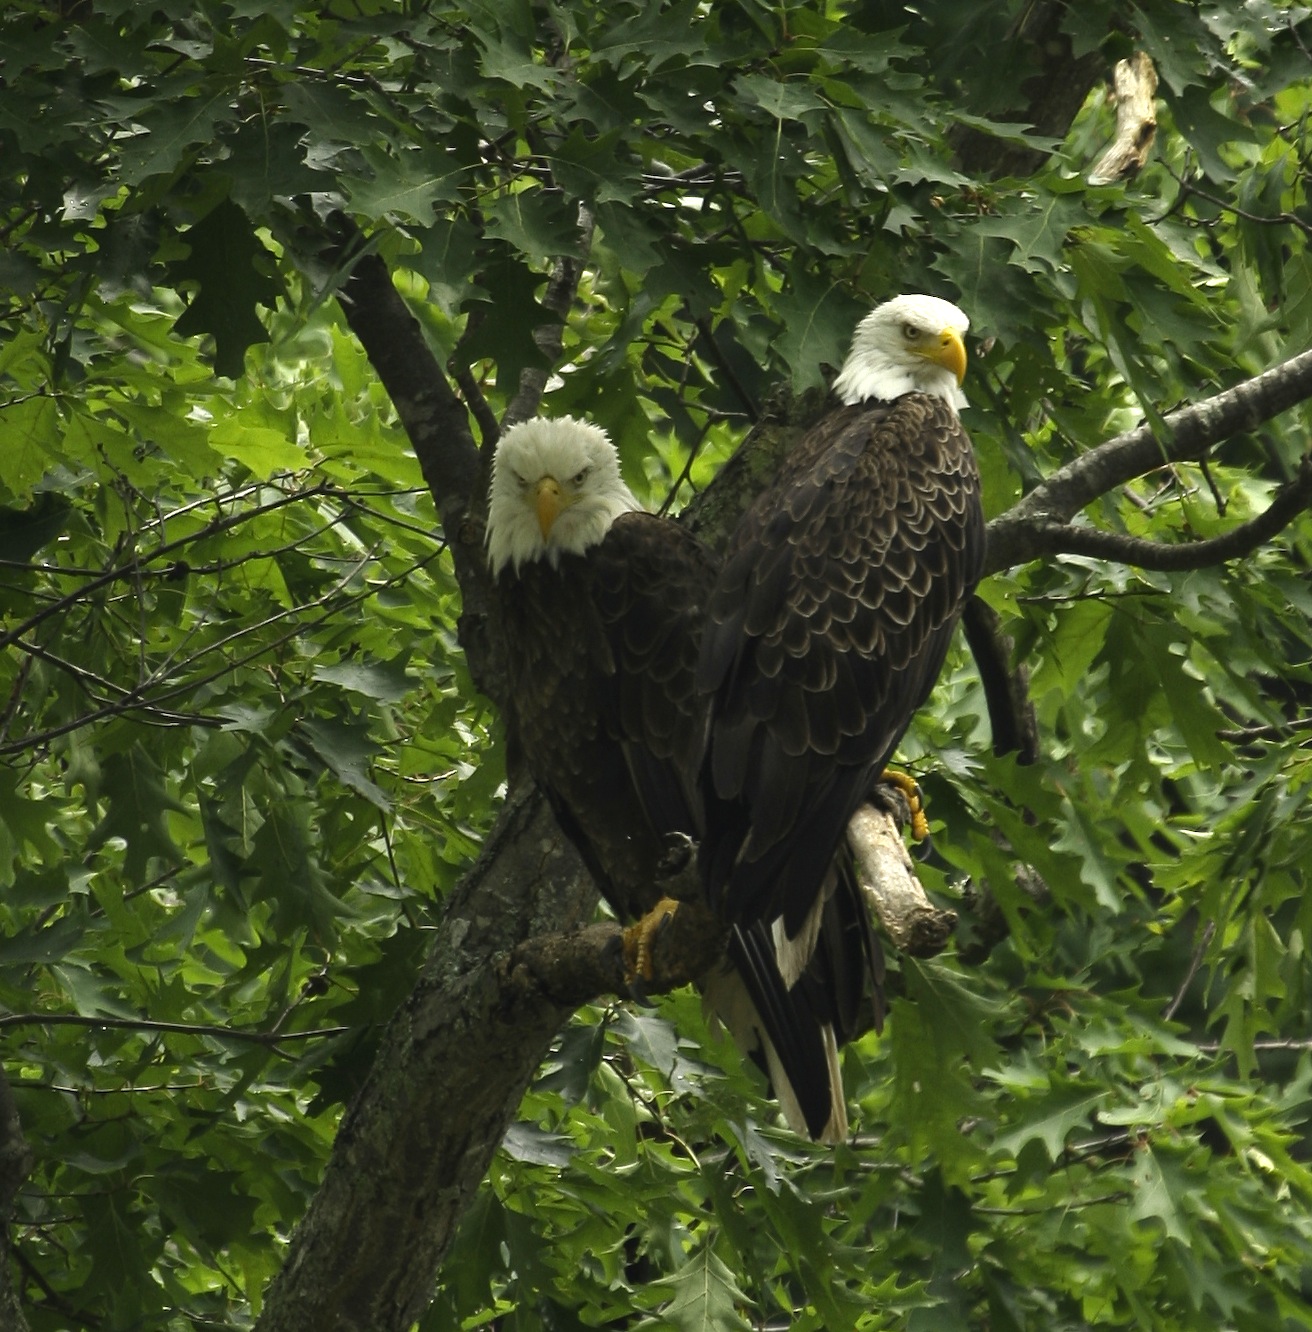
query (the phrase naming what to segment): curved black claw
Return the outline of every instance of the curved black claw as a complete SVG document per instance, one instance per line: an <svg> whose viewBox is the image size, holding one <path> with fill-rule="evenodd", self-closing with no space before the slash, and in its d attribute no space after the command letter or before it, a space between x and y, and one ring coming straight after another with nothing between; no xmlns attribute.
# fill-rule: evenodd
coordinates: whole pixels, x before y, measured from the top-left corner
<svg viewBox="0 0 1312 1332"><path fill-rule="evenodd" d="M675 830L665 835L663 853L657 865L657 878L672 878L682 873L691 864L696 853L697 845L687 834Z"/></svg>
<svg viewBox="0 0 1312 1332"><path fill-rule="evenodd" d="M640 975L634 975L628 979L627 994L630 1001L644 1008L652 1008L656 1006L648 991L648 980Z"/></svg>

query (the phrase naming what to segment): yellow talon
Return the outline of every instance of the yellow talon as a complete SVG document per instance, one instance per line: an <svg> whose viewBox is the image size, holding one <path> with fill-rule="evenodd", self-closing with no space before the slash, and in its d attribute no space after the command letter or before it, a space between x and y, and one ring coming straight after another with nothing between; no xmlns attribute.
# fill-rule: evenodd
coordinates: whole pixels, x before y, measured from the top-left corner
<svg viewBox="0 0 1312 1332"><path fill-rule="evenodd" d="M655 940L666 923L678 909L679 903L674 899L665 896L649 912L633 925L624 930L622 943L625 968L625 980L631 985L639 979L649 982L655 979L652 951Z"/></svg>
<svg viewBox="0 0 1312 1332"><path fill-rule="evenodd" d="M910 829L912 839L918 843L929 837L930 831L925 809L923 794L916 780L905 772L893 769L885 769L881 775L880 781L896 786L906 798L910 814Z"/></svg>

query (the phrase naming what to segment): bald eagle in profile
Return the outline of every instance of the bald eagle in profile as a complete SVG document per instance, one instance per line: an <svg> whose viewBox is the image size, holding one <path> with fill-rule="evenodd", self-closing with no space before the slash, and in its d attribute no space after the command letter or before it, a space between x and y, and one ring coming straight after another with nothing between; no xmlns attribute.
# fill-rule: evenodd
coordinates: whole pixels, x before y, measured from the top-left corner
<svg viewBox="0 0 1312 1332"><path fill-rule="evenodd" d="M923 295L903 295L879 306L861 322L833 390L842 402L805 435L732 533L708 608L697 675L698 690L710 701L709 731L701 768L704 832L699 851L709 901L724 917L743 925L770 921L777 962L788 976L810 952L817 913L825 911L834 857L841 854L848 822L873 786L940 672L956 623L981 574L986 537L976 460L959 418L968 318L949 302ZM838 1109L820 1088L801 1105L809 1124Z"/></svg>
<svg viewBox="0 0 1312 1332"><path fill-rule="evenodd" d="M621 479L616 451L597 426L566 417L528 421L508 429L497 444L490 491L487 548L496 583L509 677L505 712L511 756L529 769L613 910L624 921L638 920L658 904L668 834L704 835L699 772L710 702L694 685L707 601L718 567L712 555L676 522L645 513ZM836 1047L878 1018L867 981L878 952L858 886L848 873L814 924L807 957L781 974L769 921L758 920L730 930L725 967L703 980L707 1002L738 1042L765 1070L789 1122L798 1131L833 1138L846 1132ZM801 1109L816 1099L819 1085L826 1107L838 1106L838 1120Z"/></svg>

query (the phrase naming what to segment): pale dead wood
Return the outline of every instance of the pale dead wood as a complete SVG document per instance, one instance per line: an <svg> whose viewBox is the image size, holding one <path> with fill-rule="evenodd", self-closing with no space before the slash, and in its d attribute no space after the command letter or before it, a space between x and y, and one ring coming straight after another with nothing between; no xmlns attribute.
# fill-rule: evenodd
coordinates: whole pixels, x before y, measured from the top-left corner
<svg viewBox="0 0 1312 1332"><path fill-rule="evenodd" d="M899 823L893 814L866 803L856 812L848 826L848 840L854 856L858 876L869 905L896 950L914 957L931 957L942 951L957 921L956 912L939 908L929 900L915 872L914 864L906 849Z"/></svg>
<svg viewBox="0 0 1312 1332"><path fill-rule="evenodd" d="M1113 73L1113 98L1116 109L1116 133L1113 141L1087 177L1089 185L1104 185L1131 178L1143 168L1154 141L1156 130L1156 106L1155 97L1158 81L1153 62L1146 52L1138 51L1131 58L1118 61Z"/></svg>

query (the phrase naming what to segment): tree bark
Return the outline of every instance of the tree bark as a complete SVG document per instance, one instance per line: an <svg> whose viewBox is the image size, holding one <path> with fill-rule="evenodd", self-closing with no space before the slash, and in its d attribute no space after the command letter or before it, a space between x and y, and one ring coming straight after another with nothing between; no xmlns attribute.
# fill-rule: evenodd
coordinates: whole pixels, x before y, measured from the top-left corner
<svg viewBox="0 0 1312 1332"><path fill-rule="evenodd" d="M270 1288L256 1326L259 1332L399 1332L412 1326L432 1300L438 1266L538 1066L570 1010L545 1001L540 990L532 1003L507 1002L502 967L515 946L538 934L581 928L592 916L597 894L576 856L560 835L545 801L533 792L505 809L479 859L448 901L436 943L414 989L387 1027L368 1082L344 1115L321 1186L292 1238L286 1264Z"/></svg>
<svg viewBox="0 0 1312 1332"><path fill-rule="evenodd" d="M19 1190L30 1172L33 1162L33 1154L24 1137L16 1106L7 1080L0 1074L0 1332L27 1332L28 1326L13 1284L12 1227L14 1204Z"/></svg>
<svg viewBox="0 0 1312 1332"><path fill-rule="evenodd" d="M1018 52L1032 55L1033 74L1019 82L1020 97L1010 110L992 115L994 120L1026 123L1039 136L1061 140L1092 89L1102 75L1106 64L1099 52L1093 51L1077 57L1062 27L1068 6L1055 0L1041 0L1026 6L1001 45L1010 49L997 58L1014 62ZM950 137L960 167L969 175L996 178L1033 175L1048 157L1046 150L1006 142L973 127L964 126Z"/></svg>

